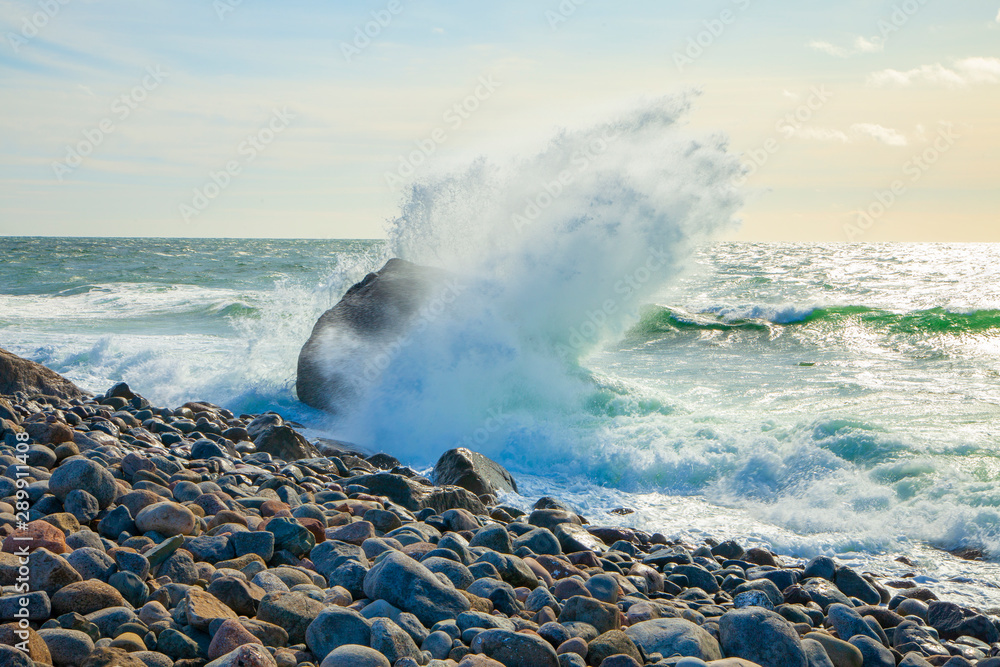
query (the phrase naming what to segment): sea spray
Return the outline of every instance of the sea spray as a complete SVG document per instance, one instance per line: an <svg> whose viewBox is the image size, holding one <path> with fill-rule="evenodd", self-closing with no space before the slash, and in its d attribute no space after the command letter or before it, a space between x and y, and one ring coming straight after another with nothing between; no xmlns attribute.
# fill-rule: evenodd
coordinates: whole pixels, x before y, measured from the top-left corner
<svg viewBox="0 0 1000 667"><path fill-rule="evenodd" d="M410 187L398 217L389 224L389 248L394 255L459 276L467 288L453 305L402 344L358 405L337 426L347 437L419 462L431 462L448 447L475 442L479 449L495 456L523 456L522 450L536 444L543 461L546 447L535 441L539 425L576 417L594 390L594 382L578 363L605 340L620 336L637 317L638 308L681 269L693 245L732 225L741 199L731 184L740 167L721 137L695 137L678 127L690 104L686 97L651 101L619 117L584 130L562 131L536 154L503 162L482 158L455 172L426 178ZM492 416L498 411L515 416L501 421Z"/></svg>

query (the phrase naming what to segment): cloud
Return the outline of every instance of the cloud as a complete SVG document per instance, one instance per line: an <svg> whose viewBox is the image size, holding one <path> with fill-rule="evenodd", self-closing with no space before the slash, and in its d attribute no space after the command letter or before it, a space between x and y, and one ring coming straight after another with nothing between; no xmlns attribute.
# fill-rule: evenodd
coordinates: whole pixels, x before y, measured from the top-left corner
<svg viewBox="0 0 1000 667"><path fill-rule="evenodd" d="M909 141L906 136L891 128L887 128L878 124L862 123L851 125L851 130L855 135L869 137L886 145L900 147L909 145Z"/></svg>
<svg viewBox="0 0 1000 667"><path fill-rule="evenodd" d="M996 19L994 20L998 23L1000 23L1000 12L999 10Z"/></svg>
<svg viewBox="0 0 1000 667"><path fill-rule="evenodd" d="M850 143L850 139L843 131L825 128L811 127L802 127L795 130L795 136L805 139L826 142Z"/></svg>
<svg viewBox="0 0 1000 667"><path fill-rule="evenodd" d="M852 46L847 48L838 46L828 42L820 41L812 41L808 46L813 49L840 58L848 58L857 55L867 53L875 53L883 51L885 45L878 41L867 39L858 35L853 42Z"/></svg>
<svg viewBox="0 0 1000 667"><path fill-rule="evenodd" d="M1000 58L974 57L954 62L951 68L946 67L939 63L928 65L906 71L888 69L873 73L868 78L868 85L872 87L902 87L921 83L956 88L977 84L991 84L1000 83Z"/></svg>
<svg viewBox="0 0 1000 667"><path fill-rule="evenodd" d="M900 147L909 145L909 140L905 135L894 129L871 123L856 123L850 127L848 131L830 128L816 127L800 127L795 130L794 136L807 140L822 142L847 144L873 140L888 146Z"/></svg>

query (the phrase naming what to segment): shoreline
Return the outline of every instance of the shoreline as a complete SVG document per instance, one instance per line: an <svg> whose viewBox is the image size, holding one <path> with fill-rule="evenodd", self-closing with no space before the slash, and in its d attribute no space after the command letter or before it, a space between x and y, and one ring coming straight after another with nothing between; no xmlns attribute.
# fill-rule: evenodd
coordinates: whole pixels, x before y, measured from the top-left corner
<svg viewBox="0 0 1000 667"><path fill-rule="evenodd" d="M26 488L32 520L20 530L1 512L4 552L0 557L0 615L12 632L17 630L14 607L26 609L25 645L37 665L172 667L396 665L678 665L674 651L702 660L682 665L796 665L819 656L889 655L896 662L911 653L909 665L943 664L959 653L975 665L1000 665L1000 621L944 601L911 576L878 578L819 556L805 564L738 541L704 540L699 544L617 525L593 525L556 498L543 498L525 510L498 501L518 485L500 465L461 449L436 471L463 486L438 485L384 453L365 457L327 442L321 451L275 413L239 416L211 404L192 402L173 410L155 407L120 383L102 396L68 399L18 393L0 400L5 462L28 434ZM15 543L29 543L30 593L14 590L19 563Z"/></svg>

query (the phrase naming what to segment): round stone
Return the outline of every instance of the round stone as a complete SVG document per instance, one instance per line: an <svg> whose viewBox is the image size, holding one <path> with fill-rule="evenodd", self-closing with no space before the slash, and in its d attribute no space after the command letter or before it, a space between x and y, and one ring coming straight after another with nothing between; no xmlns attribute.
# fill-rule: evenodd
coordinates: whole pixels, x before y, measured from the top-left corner
<svg viewBox="0 0 1000 667"><path fill-rule="evenodd" d="M191 510L174 502L164 501L146 507L139 512L135 519L136 525L141 532L156 532L169 537L179 535L187 535L193 533L197 521L195 516Z"/></svg>

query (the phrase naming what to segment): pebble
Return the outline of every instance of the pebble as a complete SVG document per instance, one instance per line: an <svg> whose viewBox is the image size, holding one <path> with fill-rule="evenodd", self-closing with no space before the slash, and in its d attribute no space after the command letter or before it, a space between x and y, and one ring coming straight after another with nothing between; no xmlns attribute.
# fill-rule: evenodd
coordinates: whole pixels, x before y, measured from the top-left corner
<svg viewBox="0 0 1000 667"><path fill-rule="evenodd" d="M11 620L27 599L33 660L56 667L520 667L669 665L673 667L895 667L922 667L942 664L995 666L1000 633L987 613L940 600L926 588L903 588L886 604L888 583L823 556L796 566L757 546L746 550L737 540L691 544L631 529L592 525L559 500L543 498L526 514L475 490L435 487L385 455L317 457L312 445L277 415L237 416L219 407L197 402L171 409L132 403L132 391L119 385L111 397L39 400L18 396L0 398L0 408L33 420L29 487L35 514L25 527L12 522L15 483L9 458L0 481L0 585L14 586L20 562L13 552L28 545L31 593L0 593L0 620ZM8 650L15 625L0 625L0 664L33 667L21 653ZM487 464L480 481L463 473L457 480L477 488L506 479ZM6 432L0 435L0 457L13 454Z"/></svg>

